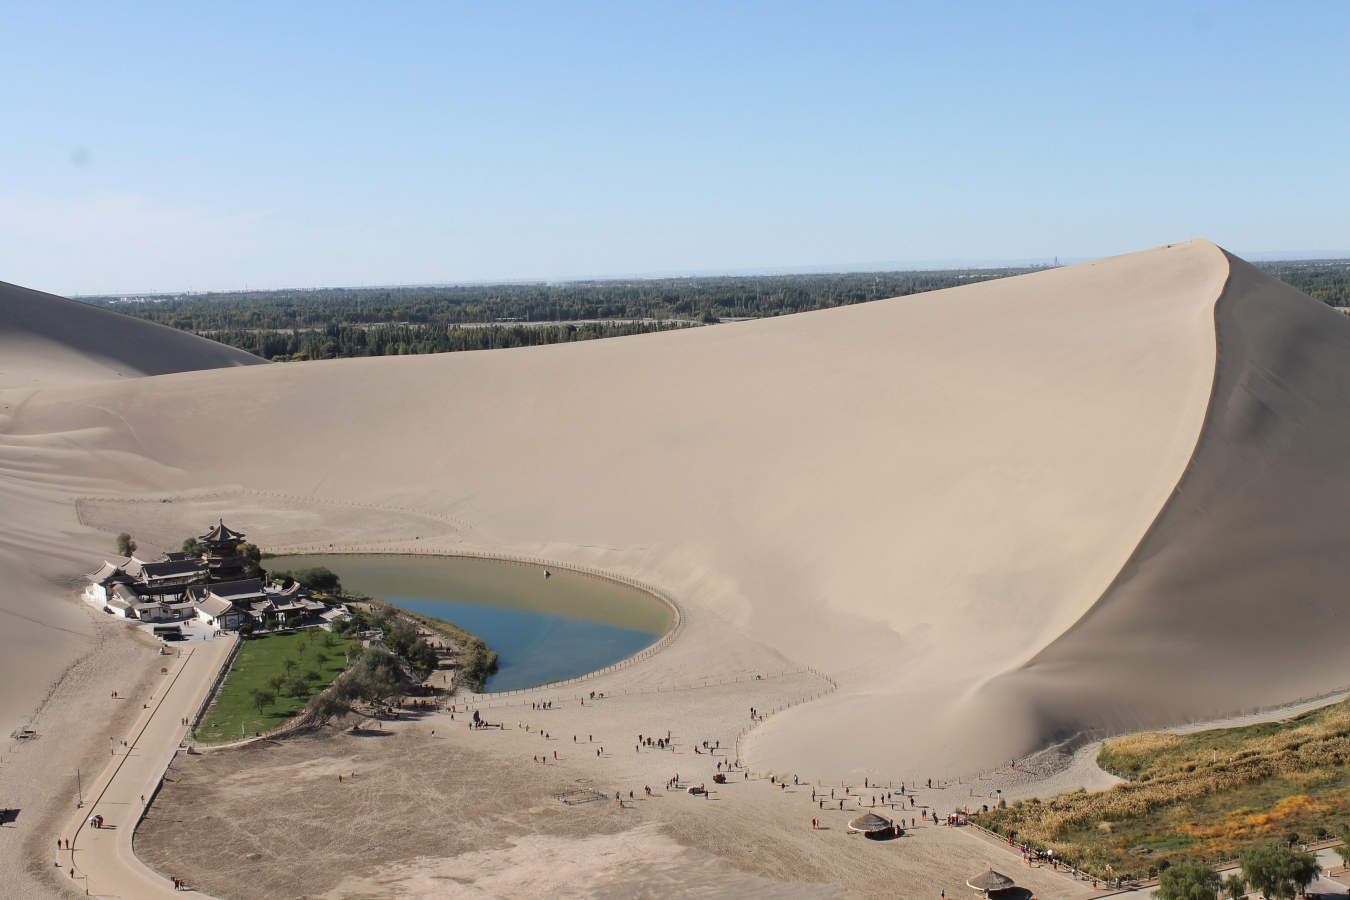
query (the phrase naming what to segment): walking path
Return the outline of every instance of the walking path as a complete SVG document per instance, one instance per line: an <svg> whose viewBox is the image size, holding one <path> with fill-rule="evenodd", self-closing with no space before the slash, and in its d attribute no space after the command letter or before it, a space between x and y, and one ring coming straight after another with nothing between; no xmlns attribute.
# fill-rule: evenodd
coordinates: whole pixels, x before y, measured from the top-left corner
<svg viewBox="0 0 1350 900"><path fill-rule="evenodd" d="M178 657L164 656L166 670L162 682L149 698L119 698L110 702L142 702L145 708L124 739L110 739L110 763L96 782L84 788L85 805L64 833L70 835L70 849L61 851L61 860L70 877L79 881L89 894L104 897L138 898L182 895L167 877L153 871L133 855L132 842L134 832L189 727L183 723L194 717L238 637L228 637L185 645ZM105 822L102 828L91 827L90 818L100 814Z"/></svg>
<svg viewBox="0 0 1350 900"><path fill-rule="evenodd" d="M1347 896L1347 885L1340 880L1346 877L1347 870L1332 847L1325 847L1315 851L1317 862L1322 866L1323 874L1318 877L1310 887L1307 896L1313 898L1326 898ZM1101 897L1151 898L1156 897L1157 884L1153 883L1136 889L1128 889L1119 891L1101 892L1095 895ZM1240 867L1230 864L1217 869L1221 876L1226 876L1240 872ZM1259 892L1251 891L1245 896L1252 898L1261 896Z"/></svg>

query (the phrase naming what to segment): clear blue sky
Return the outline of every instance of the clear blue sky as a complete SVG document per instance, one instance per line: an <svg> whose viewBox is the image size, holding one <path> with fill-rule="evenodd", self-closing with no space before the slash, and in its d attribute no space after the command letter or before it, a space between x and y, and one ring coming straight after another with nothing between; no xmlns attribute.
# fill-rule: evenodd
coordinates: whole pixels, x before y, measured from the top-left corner
<svg viewBox="0 0 1350 900"><path fill-rule="evenodd" d="M983 3L619 3L13 4L4 15L0 74L0 279L61 293L437 282L1014 259L1101 256L1203 235L1237 252L1350 250L1350 2L1003 2Z"/></svg>

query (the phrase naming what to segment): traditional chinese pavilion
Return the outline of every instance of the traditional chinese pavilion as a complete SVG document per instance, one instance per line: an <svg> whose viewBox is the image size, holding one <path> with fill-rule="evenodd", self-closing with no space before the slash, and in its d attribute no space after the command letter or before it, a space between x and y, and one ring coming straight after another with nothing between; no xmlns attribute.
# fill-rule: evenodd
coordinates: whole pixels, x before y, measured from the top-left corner
<svg viewBox="0 0 1350 900"><path fill-rule="evenodd" d="M205 564L211 581L235 581L243 578L245 561L238 551L239 546L243 541L245 534L230 529L224 525L221 518L216 526L197 538L202 548L202 559Z"/></svg>

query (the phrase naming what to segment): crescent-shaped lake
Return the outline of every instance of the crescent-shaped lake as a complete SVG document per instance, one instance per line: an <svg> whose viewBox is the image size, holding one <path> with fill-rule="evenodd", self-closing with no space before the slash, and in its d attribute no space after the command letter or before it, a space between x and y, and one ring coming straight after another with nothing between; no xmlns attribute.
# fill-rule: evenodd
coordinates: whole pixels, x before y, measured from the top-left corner
<svg viewBox="0 0 1350 900"><path fill-rule="evenodd" d="M264 568L281 571L324 566L338 575L346 592L366 595L416 613L448 621L481 638L498 656L498 672L487 680L488 693L526 688L579 676L606 667L651 645L673 626L673 613L664 602L645 592L619 583L567 570L547 569L539 565L465 557L377 554L277 555L264 561Z"/></svg>

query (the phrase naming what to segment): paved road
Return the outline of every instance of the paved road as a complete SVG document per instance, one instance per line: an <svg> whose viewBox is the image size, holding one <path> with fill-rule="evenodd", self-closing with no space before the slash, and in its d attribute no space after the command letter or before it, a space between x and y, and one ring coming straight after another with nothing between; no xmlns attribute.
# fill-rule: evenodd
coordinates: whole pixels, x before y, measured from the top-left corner
<svg viewBox="0 0 1350 900"><path fill-rule="evenodd" d="M151 697L112 700L108 702L140 702L146 706L125 737L112 742L109 765L95 783L84 785L85 806L61 835L70 837L72 849L61 854L68 873L92 895L103 897L142 898L184 896L174 890L170 878L150 870L132 853L132 838L138 822L188 729L182 722L196 713L237 638L230 637L182 645L180 657L164 656L166 672ZM105 827L97 830L88 823L91 816L102 814Z"/></svg>

